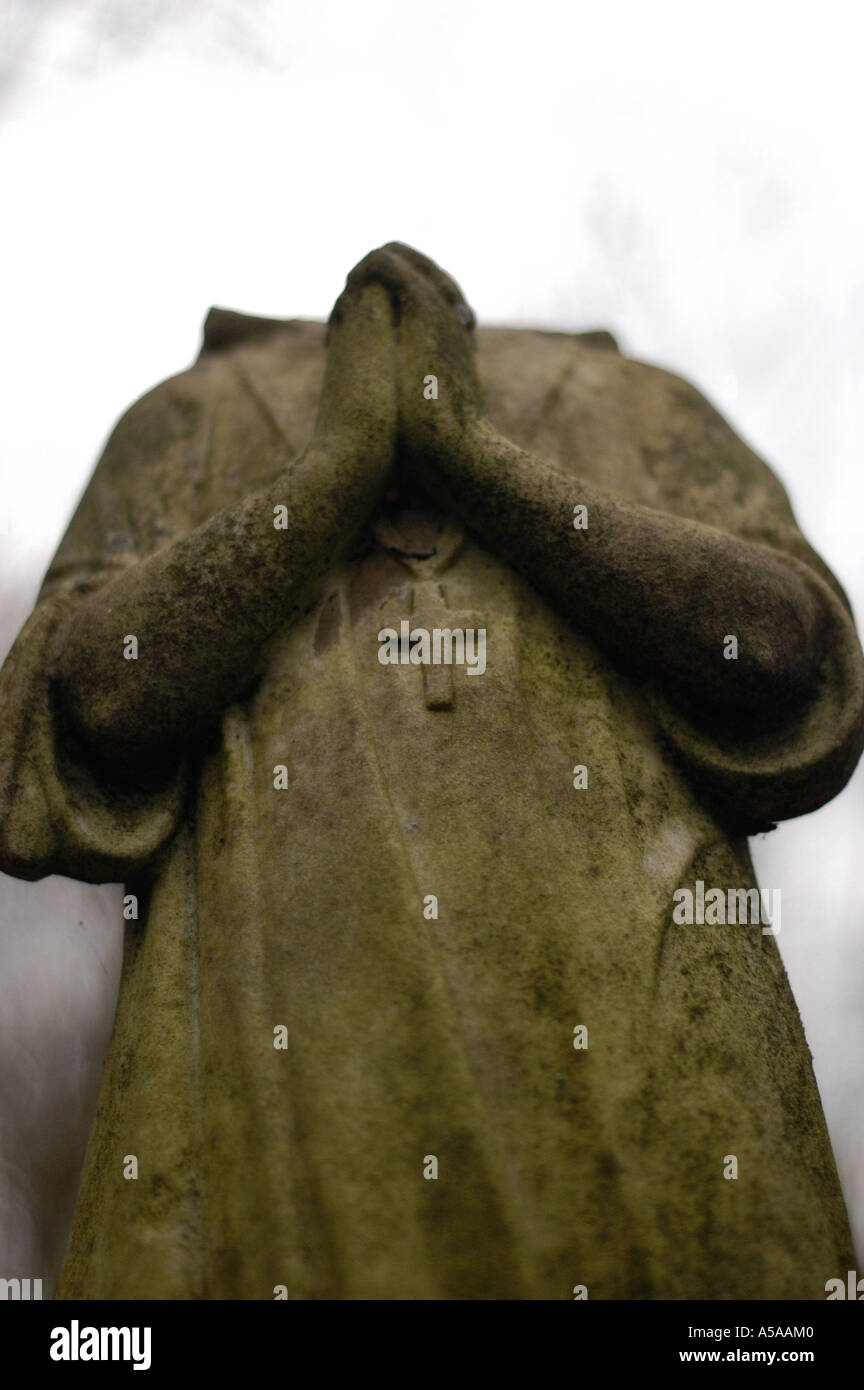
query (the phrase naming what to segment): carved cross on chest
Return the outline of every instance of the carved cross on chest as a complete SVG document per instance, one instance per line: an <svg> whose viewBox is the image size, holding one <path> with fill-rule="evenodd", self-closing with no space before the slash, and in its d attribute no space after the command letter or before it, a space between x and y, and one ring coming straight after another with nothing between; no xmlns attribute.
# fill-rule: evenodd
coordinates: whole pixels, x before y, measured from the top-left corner
<svg viewBox="0 0 864 1390"><path fill-rule="evenodd" d="M449 608L441 584L435 579L414 581L411 625L413 630L424 629L431 635L437 631L444 639L441 644L445 654L459 647L458 632L463 634L462 652L466 651L469 630L476 635L481 629L485 632L486 624L484 616L476 611L454 611ZM437 663L431 661L422 665L425 703L430 710L448 710L453 708L455 695L453 663L444 661ZM446 635L451 634L449 643Z"/></svg>

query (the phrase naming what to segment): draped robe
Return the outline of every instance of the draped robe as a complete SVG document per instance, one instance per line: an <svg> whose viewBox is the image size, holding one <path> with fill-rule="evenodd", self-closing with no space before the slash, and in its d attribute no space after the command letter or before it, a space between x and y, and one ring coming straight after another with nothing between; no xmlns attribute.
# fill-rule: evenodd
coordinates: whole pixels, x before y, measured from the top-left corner
<svg viewBox="0 0 864 1390"><path fill-rule="evenodd" d="M371 517L361 544L327 570L306 613L266 644L243 699L224 711L218 735L136 784L95 766L82 751L50 681L52 635L66 608L274 477L312 434L324 363L324 326L212 311L197 364L143 397L118 423L3 672L0 865L25 878L58 872L90 881L124 881L140 912L128 925L116 1019L60 1290L61 1298L568 1299L579 1285L593 1298L824 1298L825 1281L853 1266L850 1235L806 1042L774 938L756 925L677 925L672 915L676 888L755 886L745 833L826 802L847 780L862 748L862 659L843 590L801 535L780 483L689 384L622 357L609 337L480 329L477 361L491 419L505 435L571 473L618 495L780 550L826 595L830 621L818 691L794 719L747 737L677 706L672 693L618 664L471 533L421 498ZM378 633L403 621L487 630L486 673L380 664ZM138 1158L138 1179L123 1176L128 1155Z"/></svg>

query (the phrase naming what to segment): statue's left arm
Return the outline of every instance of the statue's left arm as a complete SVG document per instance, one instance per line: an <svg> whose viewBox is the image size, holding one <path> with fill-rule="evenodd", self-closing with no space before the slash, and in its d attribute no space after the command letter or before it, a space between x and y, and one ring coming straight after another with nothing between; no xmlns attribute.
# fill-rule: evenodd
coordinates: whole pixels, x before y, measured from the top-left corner
<svg viewBox="0 0 864 1390"><path fill-rule="evenodd" d="M748 723L806 703L821 664L824 641L838 615L836 596L800 562L704 523L623 500L524 451L481 422L460 436L459 446L436 464L435 492L495 551L520 571L576 625L589 632L625 666L654 676L672 691L703 707L729 710ZM737 637L737 659L723 657L728 636ZM574 528L574 504L585 508L582 527Z"/></svg>
<svg viewBox="0 0 864 1390"><path fill-rule="evenodd" d="M801 559L696 520L617 499L600 488L570 478L482 426L464 434L464 446L439 469L436 488L491 549L509 561L575 624L588 632L630 673L652 685L651 700L673 742L726 804L753 830L819 806L846 784L864 745L864 664L852 617L834 586ZM585 507L586 528L573 529L574 503Z"/></svg>
<svg viewBox="0 0 864 1390"><path fill-rule="evenodd" d="M372 257L366 271L385 281L400 304L403 446L422 482L444 506L464 520L485 545L521 573L580 629L585 630L629 672L647 684L668 734L727 806L753 827L804 812L832 797L851 775L864 743L864 659L841 588L803 540L774 476L725 425L724 446L738 453L745 491L747 468L763 469L775 487L752 487L749 535L731 530L719 490L716 524L701 516L659 509L624 500L527 452L501 436L482 414L464 301L448 276L407 248L393 247ZM693 397L689 427L696 449L720 418L686 383L677 383ZM424 369L437 375L439 398L427 400L419 387ZM574 528L575 505L584 506L583 526Z"/></svg>

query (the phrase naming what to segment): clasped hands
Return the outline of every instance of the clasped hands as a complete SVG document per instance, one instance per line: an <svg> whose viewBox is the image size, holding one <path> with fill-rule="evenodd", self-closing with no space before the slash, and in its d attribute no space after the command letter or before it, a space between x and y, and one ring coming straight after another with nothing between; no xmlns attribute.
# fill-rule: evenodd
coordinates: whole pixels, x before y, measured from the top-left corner
<svg viewBox="0 0 864 1390"><path fill-rule="evenodd" d="M375 471L378 496L398 465L438 501L447 502L448 489L443 476L470 447L471 438L483 420L482 395L476 371L473 314L457 284L429 258L400 243L391 243L367 255L351 272L330 316L327 338L327 360L314 441L336 451L352 466Z"/></svg>

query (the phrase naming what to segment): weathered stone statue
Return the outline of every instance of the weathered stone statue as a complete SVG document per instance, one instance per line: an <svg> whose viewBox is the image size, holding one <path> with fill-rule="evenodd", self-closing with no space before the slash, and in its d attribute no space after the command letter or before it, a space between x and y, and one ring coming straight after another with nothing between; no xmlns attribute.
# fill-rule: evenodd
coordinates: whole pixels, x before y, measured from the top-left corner
<svg viewBox="0 0 864 1390"><path fill-rule="evenodd" d="M393 244L355 268L328 326L210 311L197 364L143 397L118 424L2 675L2 867L11 874L125 881L131 921L117 1018L60 1293L67 1298L573 1298L825 1298L825 1281L852 1268L851 1240L809 1054L770 923L743 910L757 895L745 835L825 803L848 781L864 742L864 663L843 590L800 533L780 483L688 383L622 357L609 335L479 330L453 281L415 251Z"/></svg>

